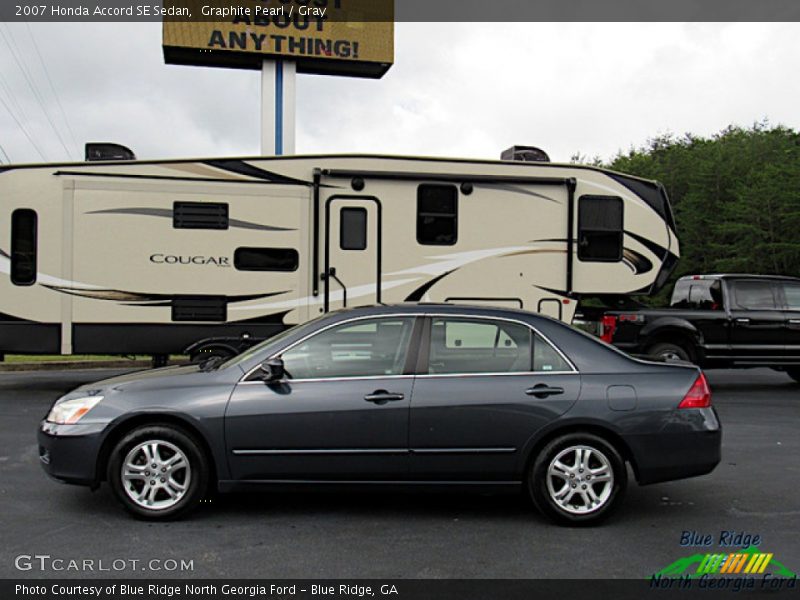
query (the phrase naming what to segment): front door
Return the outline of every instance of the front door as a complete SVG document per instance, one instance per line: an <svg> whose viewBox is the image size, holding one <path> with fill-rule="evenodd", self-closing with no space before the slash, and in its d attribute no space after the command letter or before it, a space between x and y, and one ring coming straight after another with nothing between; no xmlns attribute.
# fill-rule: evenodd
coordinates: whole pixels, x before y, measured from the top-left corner
<svg viewBox="0 0 800 600"><path fill-rule="evenodd" d="M431 317L427 371L417 375L412 399L409 438L412 478L419 480L510 481L519 480L519 466L532 434L567 411L577 401L580 390L580 376L557 350L523 323L479 318Z"/></svg>
<svg viewBox="0 0 800 600"><path fill-rule="evenodd" d="M383 317L349 321L326 329L298 343L281 354L285 368L285 379L276 383L265 383L253 377L237 385L229 402L225 421L226 441L233 478L239 480L394 480L407 478L408 469L408 420L413 377L406 362L415 322L412 317Z"/></svg>
<svg viewBox="0 0 800 600"><path fill-rule="evenodd" d="M326 241L324 279L325 283L325 310L375 304L380 302L380 278L381 236L380 203L376 198L339 196L333 196L326 202Z"/></svg>
<svg viewBox="0 0 800 600"><path fill-rule="evenodd" d="M759 363L770 364L771 360L782 357L785 351L785 316L779 305L779 289L769 280L736 280L731 283L730 305L731 323L730 343L732 359L741 363Z"/></svg>

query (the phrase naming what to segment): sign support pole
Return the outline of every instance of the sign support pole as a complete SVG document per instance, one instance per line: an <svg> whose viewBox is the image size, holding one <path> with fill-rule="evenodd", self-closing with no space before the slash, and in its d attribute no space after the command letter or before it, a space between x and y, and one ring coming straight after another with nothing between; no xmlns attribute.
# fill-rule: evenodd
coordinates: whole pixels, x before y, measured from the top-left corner
<svg viewBox="0 0 800 600"><path fill-rule="evenodd" d="M262 125L261 148L263 156L293 154L295 150L295 97L296 65L293 61L281 60L263 60L261 74L261 111Z"/></svg>

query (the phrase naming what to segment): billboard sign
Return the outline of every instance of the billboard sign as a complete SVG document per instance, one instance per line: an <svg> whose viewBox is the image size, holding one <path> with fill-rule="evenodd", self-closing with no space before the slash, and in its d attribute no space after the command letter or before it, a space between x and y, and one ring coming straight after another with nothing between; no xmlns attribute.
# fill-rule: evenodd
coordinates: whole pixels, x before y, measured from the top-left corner
<svg viewBox="0 0 800 600"><path fill-rule="evenodd" d="M169 64L261 69L263 59L284 59L296 62L297 72L379 78L390 68L394 60L394 0L183 0L173 0L172 5L186 9L173 17L165 16L163 22L163 46L165 61Z"/></svg>

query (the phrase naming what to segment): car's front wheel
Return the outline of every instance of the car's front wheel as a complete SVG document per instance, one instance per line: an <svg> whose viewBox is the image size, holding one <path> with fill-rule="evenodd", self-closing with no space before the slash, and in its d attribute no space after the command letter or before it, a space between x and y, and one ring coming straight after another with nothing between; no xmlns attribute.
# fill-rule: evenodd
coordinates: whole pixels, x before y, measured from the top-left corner
<svg viewBox="0 0 800 600"><path fill-rule="evenodd" d="M586 433L572 433L558 437L547 444L534 460L529 472L528 487L533 501L542 513L557 523L564 525L593 525L608 517L617 507L621 501L627 484L627 473L624 461L613 446L598 436Z"/></svg>
<svg viewBox="0 0 800 600"><path fill-rule="evenodd" d="M113 491L125 508L136 516L154 520L164 520L178 518L195 507L204 496L208 483L208 465L202 449L193 437L182 430L170 425L149 425L136 428L121 439L112 450L108 468L108 480Z"/></svg>

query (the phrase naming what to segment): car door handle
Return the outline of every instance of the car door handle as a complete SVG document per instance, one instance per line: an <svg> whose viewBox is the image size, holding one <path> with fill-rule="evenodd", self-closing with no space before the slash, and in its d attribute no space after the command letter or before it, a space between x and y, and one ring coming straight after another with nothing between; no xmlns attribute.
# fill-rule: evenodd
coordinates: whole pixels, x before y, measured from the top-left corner
<svg viewBox="0 0 800 600"><path fill-rule="evenodd" d="M545 384L539 384L527 389L525 393L528 395L537 397L538 398L545 398L551 395L558 395L564 393L564 389L560 387L552 387Z"/></svg>
<svg viewBox="0 0 800 600"><path fill-rule="evenodd" d="M750 323L750 319L748 318L736 318L736 322L740 324L748 324Z"/></svg>
<svg viewBox="0 0 800 600"><path fill-rule="evenodd" d="M404 394L400 393L392 393L385 390L377 390L370 394L367 394L364 398L365 401L374 403L380 405L382 405L392 401L400 401L404 399Z"/></svg>

